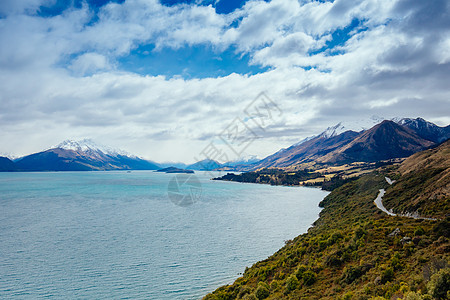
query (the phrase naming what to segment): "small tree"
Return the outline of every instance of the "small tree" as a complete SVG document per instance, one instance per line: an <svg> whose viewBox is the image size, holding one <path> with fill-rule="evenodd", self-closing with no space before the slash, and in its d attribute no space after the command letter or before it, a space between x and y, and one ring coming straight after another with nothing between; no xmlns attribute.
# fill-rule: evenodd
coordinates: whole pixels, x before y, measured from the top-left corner
<svg viewBox="0 0 450 300"><path fill-rule="evenodd" d="M255 293L256 298L261 299L266 299L270 294L268 287L269 286L265 283L261 282L258 285L257 290L256 288Z"/></svg>
<svg viewBox="0 0 450 300"><path fill-rule="evenodd" d="M427 285L428 291L431 296L437 299L447 299L447 295L450 290L450 269L446 268L441 270L432 276L428 284Z"/></svg>
<svg viewBox="0 0 450 300"><path fill-rule="evenodd" d="M313 271L309 270L307 271L305 271L302 276L303 279L303 283L308 286L314 284L316 281L316 275Z"/></svg>
<svg viewBox="0 0 450 300"><path fill-rule="evenodd" d="M299 285L299 282L296 276L295 275L291 275L286 281L286 288L287 292L291 292L293 290L297 289Z"/></svg>

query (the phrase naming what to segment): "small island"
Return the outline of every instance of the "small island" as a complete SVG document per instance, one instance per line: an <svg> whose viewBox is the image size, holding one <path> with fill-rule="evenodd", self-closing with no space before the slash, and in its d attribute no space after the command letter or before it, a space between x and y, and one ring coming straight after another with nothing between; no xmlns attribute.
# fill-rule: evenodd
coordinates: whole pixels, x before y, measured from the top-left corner
<svg viewBox="0 0 450 300"><path fill-rule="evenodd" d="M157 170L156 172L174 173L179 173L194 174L194 171L192 170L182 169L171 166L172 167L169 167Z"/></svg>

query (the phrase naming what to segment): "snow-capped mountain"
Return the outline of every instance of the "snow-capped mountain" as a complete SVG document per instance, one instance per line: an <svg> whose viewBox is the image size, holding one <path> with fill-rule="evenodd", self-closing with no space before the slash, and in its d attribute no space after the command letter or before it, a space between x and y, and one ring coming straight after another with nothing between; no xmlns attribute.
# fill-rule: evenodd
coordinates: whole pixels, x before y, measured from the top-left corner
<svg viewBox="0 0 450 300"><path fill-rule="evenodd" d="M419 117L415 119L409 118L395 118L391 120L398 124L408 128L415 132L415 133L421 137L436 143L440 143L450 138L450 126L440 127Z"/></svg>
<svg viewBox="0 0 450 300"><path fill-rule="evenodd" d="M15 171L16 169L14 162L8 158L0 155L0 172L4 172Z"/></svg>
<svg viewBox="0 0 450 300"><path fill-rule="evenodd" d="M352 131L359 132L367 130L371 128L375 125L380 123L385 119L378 116L373 116L368 119L361 119L343 122L339 122L338 124L329 127L324 131L320 134L308 137L307 137L291 146L298 146L306 142L315 138L320 137L327 139L337 136L347 131Z"/></svg>
<svg viewBox="0 0 450 300"><path fill-rule="evenodd" d="M319 133L318 137L328 138L327 139L338 135L344 132L350 130L340 122L341 123L336 124L335 126L329 127L324 131L320 134Z"/></svg>
<svg viewBox="0 0 450 300"><path fill-rule="evenodd" d="M76 171L99 170L152 170L159 169L158 165L152 162L127 153L127 152L99 145L88 139L78 141L67 140L55 146L42 152L29 155L22 158L16 162L17 170L30 171Z"/></svg>
<svg viewBox="0 0 450 300"><path fill-rule="evenodd" d="M114 156L121 155L131 157L137 157L125 151L116 149L95 143L92 139L84 139L79 141L70 140L66 140L59 144L55 146L50 148L51 149L58 148L67 150L78 151L89 153L102 153L108 155Z"/></svg>
<svg viewBox="0 0 450 300"><path fill-rule="evenodd" d="M0 157L5 157L11 160L12 161L13 161L19 158L19 157L14 155L10 153L8 153L0 152Z"/></svg>
<svg viewBox="0 0 450 300"><path fill-rule="evenodd" d="M307 137L296 143L291 146L297 146L303 144L303 143L308 141L312 139L317 137L317 135L313 136L311 136ZM284 148L279 151L287 150L286 149L286 148Z"/></svg>
<svg viewBox="0 0 450 300"><path fill-rule="evenodd" d="M371 128L375 125L380 123L385 119L377 116L373 116L368 119L363 119L355 120L344 122L340 122L334 126L328 127L325 131L318 135L319 137L328 138L333 137L350 130L352 131L359 132L367 130Z"/></svg>
<svg viewBox="0 0 450 300"><path fill-rule="evenodd" d="M328 128L320 134L306 139L285 149L279 151L265 158L254 165L253 169L272 167L287 167L298 164L310 162L331 163L344 163L360 161L371 162L393 158L406 157L414 153L435 145L450 138L450 126L441 127L420 118L415 119L399 118L394 121L386 120L378 123L381 118L373 117L366 121L346 123L343 122Z"/></svg>
<svg viewBox="0 0 450 300"><path fill-rule="evenodd" d="M242 155L242 156L238 158L235 160L229 161L221 165L231 166L244 165L252 164L258 162L260 159L255 155Z"/></svg>

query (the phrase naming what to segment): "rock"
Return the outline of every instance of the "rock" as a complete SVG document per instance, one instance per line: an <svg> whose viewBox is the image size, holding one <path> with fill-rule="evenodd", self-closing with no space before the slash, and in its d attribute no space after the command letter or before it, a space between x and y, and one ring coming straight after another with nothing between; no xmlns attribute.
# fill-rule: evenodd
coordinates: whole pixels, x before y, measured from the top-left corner
<svg viewBox="0 0 450 300"><path fill-rule="evenodd" d="M394 237L400 234L401 232L399 228L397 228L387 236L392 237Z"/></svg>
<svg viewBox="0 0 450 300"><path fill-rule="evenodd" d="M404 237L399 241L403 244L408 243L412 241L411 237L406 236Z"/></svg>

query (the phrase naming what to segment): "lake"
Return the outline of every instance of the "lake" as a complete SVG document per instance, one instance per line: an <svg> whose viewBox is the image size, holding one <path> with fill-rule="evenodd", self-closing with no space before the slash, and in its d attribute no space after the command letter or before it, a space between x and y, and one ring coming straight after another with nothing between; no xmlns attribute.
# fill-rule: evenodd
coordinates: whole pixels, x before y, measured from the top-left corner
<svg viewBox="0 0 450 300"><path fill-rule="evenodd" d="M318 217L320 210L318 204L328 193L315 188L274 186L216 181L212 181L210 173L198 172L193 176L188 174L168 174L149 171L110 171L98 172L0 173L0 299L69 298L108 299L198 299L222 285L233 282L246 267L271 255L283 246L285 241L305 232Z"/></svg>

